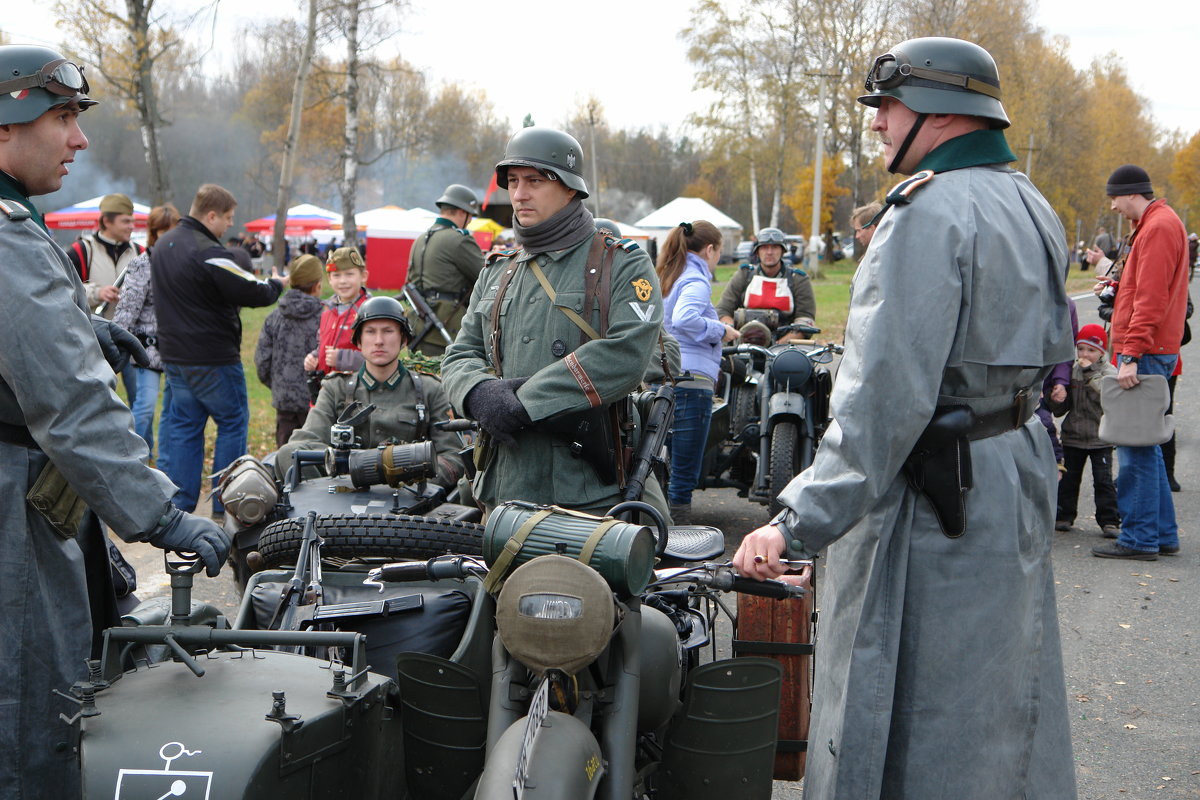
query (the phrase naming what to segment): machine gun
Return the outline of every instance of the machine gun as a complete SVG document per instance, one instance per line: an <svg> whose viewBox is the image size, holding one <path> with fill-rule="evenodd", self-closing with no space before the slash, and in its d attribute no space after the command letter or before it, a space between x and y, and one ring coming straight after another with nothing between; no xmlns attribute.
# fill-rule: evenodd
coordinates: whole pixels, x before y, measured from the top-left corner
<svg viewBox="0 0 1200 800"><path fill-rule="evenodd" d="M273 630L296 631L301 629L301 606L307 605L314 608L320 604L322 592L321 584L322 580L320 558L321 538L317 535L315 525L317 513L311 510L306 516L302 540L298 554L294 573L281 593L280 601L269 628ZM293 652L300 653L302 648L289 648Z"/></svg>
<svg viewBox="0 0 1200 800"><path fill-rule="evenodd" d="M672 382L664 381L655 392L642 392L634 402L643 413L642 437L633 457L631 473L623 494L624 501L640 500L652 469L658 465L666 465L663 455L673 419L675 388Z"/></svg>

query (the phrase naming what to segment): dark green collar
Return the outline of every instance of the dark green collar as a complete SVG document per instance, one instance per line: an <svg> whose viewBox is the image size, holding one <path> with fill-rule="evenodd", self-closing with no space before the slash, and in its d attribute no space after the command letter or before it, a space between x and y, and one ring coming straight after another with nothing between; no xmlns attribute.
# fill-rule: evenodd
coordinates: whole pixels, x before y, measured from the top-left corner
<svg viewBox="0 0 1200 800"><path fill-rule="evenodd" d="M378 389L395 389L405 375L407 371L403 364L398 363L395 371L384 381L377 380L367 369L365 364L360 368L358 376L361 383L368 391L374 391Z"/></svg>
<svg viewBox="0 0 1200 800"><path fill-rule="evenodd" d="M16 179L0 170L0 198L5 198L18 202L29 210L32 219L44 230L48 231L43 216L26 194L24 188Z"/></svg>
<svg viewBox="0 0 1200 800"><path fill-rule="evenodd" d="M434 226L442 226L455 229L459 227L451 221L445 218L438 216L434 222Z"/></svg>
<svg viewBox="0 0 1200 800"><path fill-rule="evenodd" d="M1016 157L1009 147L1001 130L988 129L973 131L946 141L925 156L914 171L931 170L938 173L977 166L1008 163L1015 161Z"/></svg>

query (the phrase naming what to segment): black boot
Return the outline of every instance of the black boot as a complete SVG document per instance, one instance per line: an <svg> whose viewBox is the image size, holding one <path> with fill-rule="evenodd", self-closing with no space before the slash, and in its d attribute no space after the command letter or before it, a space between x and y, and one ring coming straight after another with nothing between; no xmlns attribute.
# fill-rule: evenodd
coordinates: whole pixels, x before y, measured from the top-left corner
<svg viewBox="0 0 1200 800"><path fill-rule="evenodd" d="M1174 473L1176 449L1176 438L1174 433L1171 438L1160 446L1162 453L1165 468L1169 486L1172 492L1177 492L1181 491L1180 484L1176 481Z"/></svg>

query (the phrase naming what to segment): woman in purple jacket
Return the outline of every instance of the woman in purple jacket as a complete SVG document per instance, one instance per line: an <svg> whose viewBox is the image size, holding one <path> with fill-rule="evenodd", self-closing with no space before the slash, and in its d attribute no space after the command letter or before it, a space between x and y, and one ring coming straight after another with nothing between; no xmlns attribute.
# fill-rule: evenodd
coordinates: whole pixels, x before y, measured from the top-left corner
<svg viewBox="0 0 1200 800"><path fill-rule="evenodd" d="M721 254L722 234L710 221L682 222L668 233L660 251L656 268L664 297L664 329L679 340L684 375L676 385L676 402L670 447L671 465L668 499L673 520L678 524L685 522L690 514L692 492L699 479L712 412L714 386L718 376L722 343L738 338L737 329L719 322L711 298L712 269L717 263Z"/></svg>

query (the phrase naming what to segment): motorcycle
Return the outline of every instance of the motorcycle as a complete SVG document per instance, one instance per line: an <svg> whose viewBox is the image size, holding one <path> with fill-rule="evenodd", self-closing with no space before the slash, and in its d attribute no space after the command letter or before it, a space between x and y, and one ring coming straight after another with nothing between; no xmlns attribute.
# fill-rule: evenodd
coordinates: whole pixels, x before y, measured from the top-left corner
<svg viewBox="0 0 1200 800"><path fill-rule="evenodd" d="M297 565L253 574L234 623L190 600L192 580L203 564L173 553L165 556L172 587L170 610L136 609L123 627L105 631L103 655L68 695L80 708L67 722L80 759L85 796L133 800L172 797L275 798L448 798L512 796L510 758L526 754L521 793L529 797L591 797L575 791L579 770L603 797L715 797L702 783L746 797L747 775L769 795L781 668L770 660L748 658L700 666L700 650L711 643L719 589L794 596L798 587L740 580L727 567L707 563L659 571L649 584L655 554L680 565L707 561L724 551L724 536L716 529L674 528L656 539L644 525L513 503L495 512L488 527L426 519L428 547L441 540L445 553L426 560L382 564L383 559L348 559L325 552L318 514L309 512L300 537L280 537L269 557ZM524 703L543 696L547 715L532 728L521 722ZM554 628L555 643L522 634L521 618ZM565 561L574 565L565 582L543 583L539 571ZM729 754L727 737L753 734L760 743L748 753ZM538 659L552 658L540 680L523 665ZM561 660L584 644L583 660ZM497 596L494 583L515 565ZM697 758L695 742L717 755ZM653 512L636 504L612 510ZM755 711L749 724L742 722L748 704ZM529 745L512 747L528 731Z"/></svg>
<svg viewBox="0 0 1200 800"><path fill-rule="evenodd" d="M224 527L232 542L230 561L237 586L244 590L253 574L263 568L260 541L300 535L305 513L315 510L322 519L322 534L334 548L342 548L341 539L350 537L350 549L365 556L363 535L368 535L386 550L389 539L408 535L402 518L425 516L463 522L478 522L482 515L478 507L460 502L459 488L448 489L427 481L436 475L436 456L432 443L427 441L362 448L353 431L366 422L374 408L356 401L348 406L331 427L331 446L323 450L299 450L292 453L292 463L284 470L277 469L274 452L261 461L246 454L225 469L215 493L226 508ZM435 426L461 432L471 429L466 419L435 422ZM385 513L384 521L370 524L371 534L364 534L359 518L366 514Z"/></svg>
<svg viewBox="0 0 1200 800"><path fill-rule="evenodd" d="M491 656L491 685L482 771L466 798L644 799L767 798L771 794L783 669L777 660L761 657L716 658L715 627L720 616L735 617L719 594L732 591L781 600L800 597L806 591L800 584L739 578L729 565L681 558L667 546L663 555L681 566L653 568L653 542L649 529L607 517L603 519L512 501L493 512L484 534L483 560L450 557L382 567L371 574L381 585L412 580L459 580L474 574L496 588L496 637ZM401 675L401 698L442 691L444 662L427 656L402 656L402 669L421 679L407 688ZM723 552L723 535L710 529L707 534L717 553Z"/></svg>
<svg viewBox="0 0 1200 800"><path fill-rule="evenodd" d="M766 346L742 344L722 348L728 367L724 374L723 389L715 404L702 479L702 487L732 486L755 503L768 504L772 517L782 509L777 496L793 477L811 465L818 444L828 425L832 374L826 366L844 350L840 345L804 341ZM810 337L820 332L818 328L796 324L776 328L777 336L796 331Z"/></svg>

